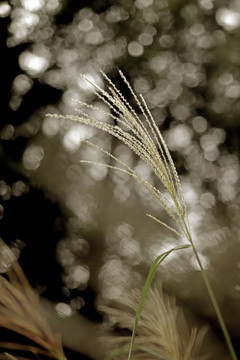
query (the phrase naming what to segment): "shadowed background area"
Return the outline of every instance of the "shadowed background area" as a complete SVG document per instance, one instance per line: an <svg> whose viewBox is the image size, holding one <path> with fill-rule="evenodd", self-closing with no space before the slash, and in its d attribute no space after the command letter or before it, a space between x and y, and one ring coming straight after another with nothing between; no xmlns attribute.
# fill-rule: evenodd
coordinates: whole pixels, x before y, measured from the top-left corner
<svg viewBox="0 0 240 360"><path fill-rule="evenodd" d="M100 86L105 87L100 71L104 71L119 88L134 108L134 102L128 89L121 81L117 69L121 69L137 93L142 93L170 150L179 173L189 211L189 217L196 244L213 286L235 346L239 352L240 324L240 240L239 236L240 210L239 118L240 108L240 7L237 0L201 0L197 1L175 0L153 0L119 1L101 0L90 1L64 0L13 0L0 2L0 70L1 74L0 169L0 236L11 246L34 289L45 298L55 303L54 310L61 319L66 318L69 323L72 315L79 313L98 325L103 316L96 309L96 303L106 303L120 297L131 288L141 288L151 262L164 251L180 244L169 232L144 215L149 212L171 224L165 213L143 188L127 175L103 167L78 163L81 159L110 164L110 160L102 154L86 145L83 140L89 139L127 163L148 180L158 186L148 168L123 145L102 132L74 122L46 117L47 113L75 114L79 105L71 99L90 103L101 110L90 109L92 116L102 121L109 121L105 104L96 99L81 73ZM191 251L185 250L171 255L162 265L158 275L166 291L174 294L181 303L203 321L207 322L222 341L217 322ZM95 357L80 346L74 350ZM81 356L71 352L69 359Z"/></svg>

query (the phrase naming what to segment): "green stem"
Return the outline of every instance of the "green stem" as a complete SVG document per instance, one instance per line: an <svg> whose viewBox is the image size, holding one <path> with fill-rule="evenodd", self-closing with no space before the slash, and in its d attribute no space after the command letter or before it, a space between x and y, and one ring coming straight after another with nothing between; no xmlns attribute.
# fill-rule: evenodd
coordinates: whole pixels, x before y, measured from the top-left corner
<svg viewBox="0 0 240 360"><path fill-rule="evenodd" d="M213 291L209 281L206 273L203 267L197 251L191 239L191 242L194 254L199 265L202 275L204 282L208 292L214 308L216 313L226 342L231 355L233 360L238 360L237 356L233 347L232 342L227 329L223 318L219 307Z"/></svg>

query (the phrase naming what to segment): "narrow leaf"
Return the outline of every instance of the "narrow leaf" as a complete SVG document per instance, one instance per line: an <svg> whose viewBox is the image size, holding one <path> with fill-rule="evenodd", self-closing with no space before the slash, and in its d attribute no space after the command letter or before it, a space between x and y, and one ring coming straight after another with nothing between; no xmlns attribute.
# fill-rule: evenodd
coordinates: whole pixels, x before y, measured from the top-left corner
<svg viewBox="0 0 240 360"><path fill-rule="evenodd" d="M192 245L183 245L181 246L175 247L165 252L157 257L152 264L149 271L148 276L143 288L140 299L137 311L136 313L134 325L129 349L128 360L130 360L133 348L134 339L135 337L138 324L147 294L153 280L159 266L162 262L168 255L174 251L179 250L186 248L188 248Z"/></svg>

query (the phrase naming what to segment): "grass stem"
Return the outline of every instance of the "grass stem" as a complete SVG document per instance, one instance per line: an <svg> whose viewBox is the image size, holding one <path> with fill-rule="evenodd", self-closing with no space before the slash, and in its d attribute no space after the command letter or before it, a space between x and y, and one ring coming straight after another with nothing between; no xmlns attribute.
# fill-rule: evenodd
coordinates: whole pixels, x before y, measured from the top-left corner
<svg viewBox="0 0 240 360"><path fill-rule="evenodd" d="M220 309L218 305L217 301L210 283L207 275L203 267L202 263L200 259L197 251L191 239L192 248L197 261L200 268L203 279L212 303L219 321L224 337L230 353L233 360L238 360L236 353L233 347L232 342L227 329Z"/></svg>

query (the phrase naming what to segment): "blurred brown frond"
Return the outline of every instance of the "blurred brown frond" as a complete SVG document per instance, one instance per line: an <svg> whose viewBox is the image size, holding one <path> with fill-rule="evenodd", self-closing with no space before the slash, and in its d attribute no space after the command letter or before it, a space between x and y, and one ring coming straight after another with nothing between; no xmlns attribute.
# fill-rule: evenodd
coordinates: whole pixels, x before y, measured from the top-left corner
<svg viewBox="0 0 240 360"><path fill-rule="evenodd" d="M38 354L46 355L59 360L65 360L65 358L60 340L55 335L50 328L42 312L37 296L30 285L9 247L0 239L0 273L6 273L7 277L0 275L0 326L15 332L26 337L42 347L44 349L39 349L36 347L17 344L0 343L1 347L6 349L25 350ZM5 358L11 356L5 352Z"/></svg>
<svg viewBox="0 0 240 360"><path fill-rule="evenodd" d="M206 328L202 328L198 331L195 327L190 331L187 325L183 314L177 306L174 299L167 296L163 295L161 287L155 287L149 290L148 296L145 302L137 330L134 348L132 354L132 360L160 359L165 360L203 360L208 358L208 356L199 355L201 345L206 332ZM129 335L121 336L108 336L105 340L107 345L108 351L113 352L118 349L124 349L116 352L119 359L123 359L128 351L131 337L131 332L135 318L135 312L139 302L140 292L136 292L121 299L113 306L101 306L100 308L108 317L110 321L117 329L125 331L129 329Z"/></svg>

